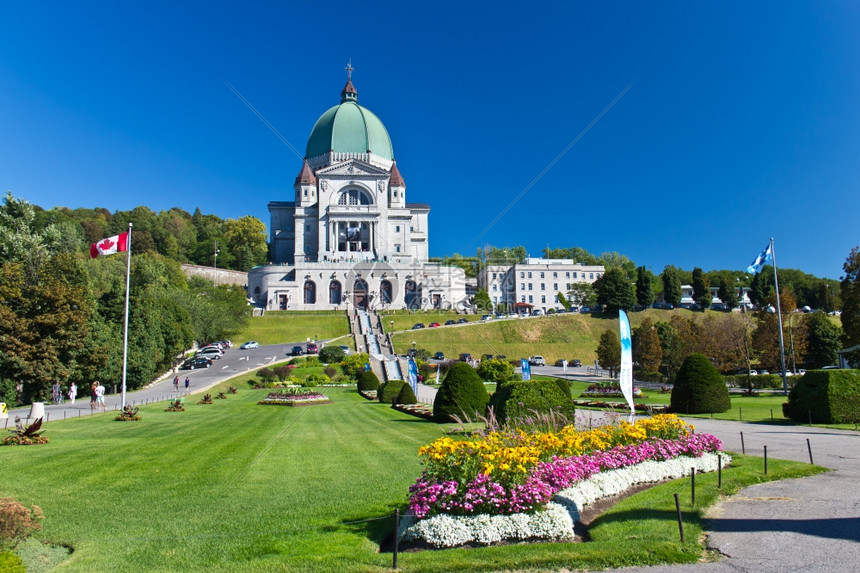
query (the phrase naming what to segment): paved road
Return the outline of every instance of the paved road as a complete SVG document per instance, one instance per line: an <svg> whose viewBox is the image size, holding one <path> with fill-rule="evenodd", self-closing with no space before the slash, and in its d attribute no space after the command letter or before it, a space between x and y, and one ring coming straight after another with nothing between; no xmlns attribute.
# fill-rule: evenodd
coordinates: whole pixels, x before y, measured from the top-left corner
<svg viewBox="0 0 860 573"><path fill-rule="evenodd" d="M189 390L191 394L201 392L232 376L263 366L289 359L287 353L296 345L305 345L305 341L282 344L263 346L256 349L242 350L237 347L227 350L221 359L213 361L213 365L206 369L178 370L175 374L171 372L155 382L140 390L127 393L126 403L137 405L159 401L165 401L177 396L173 391L173 379L176 374L180 377L180 395L185 395L184 381L187 376L190 381ZM95 414L90 407L89 388L79 388L79 394L75 404L71 404L67 398L64 404L56 405L45 403L46 423L57 420ZM15 415L24 419L29 415L30 406L9 410L8 420L2 420L4 427L13 427ZM121 397L118 393L106 395L105 399L107 412L120 409Z"/></svg>
<svg viewBox="0 0 860 573"><path fill-rule="evenodd" d="M763 446L768 446L768 457L809 462L806 439L810 440L814 462L834 471L812 477L761 484L747 488L713 507L709 513L709 546L723 555L721 561L688 565L627 568L619 570L628 573L720 573L852 572L860 569L860 435L856 432L794 426L776 426L691 418L698 431L711 433L722 439L726 450L741 452L740 432L743 432L747 454L763 456Z"/></svg>

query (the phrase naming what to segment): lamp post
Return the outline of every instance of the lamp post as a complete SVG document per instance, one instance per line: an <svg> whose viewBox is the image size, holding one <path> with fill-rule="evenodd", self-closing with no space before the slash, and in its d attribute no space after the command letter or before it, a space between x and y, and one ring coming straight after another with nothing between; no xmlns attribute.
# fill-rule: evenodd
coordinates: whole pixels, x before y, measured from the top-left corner
<svg viewBox="0 0 860 573"><path fill-rule="evenodd" d="M767 312L771 314L777 314L779 330L780 356L781 362L781 374L783 385L783 391L786 396L788 393L788 388L786 374L784 341L782 327L782 319L778 309L775 309L772 305L768 305Z"/></svg>

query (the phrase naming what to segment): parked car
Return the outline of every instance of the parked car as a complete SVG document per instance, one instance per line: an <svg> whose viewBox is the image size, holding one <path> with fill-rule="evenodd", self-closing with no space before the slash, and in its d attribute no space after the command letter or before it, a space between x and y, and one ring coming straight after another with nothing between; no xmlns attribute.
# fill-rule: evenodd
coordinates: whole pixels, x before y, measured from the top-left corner
<svg viewBox="0 0 860 573"><path fill-rule="evenodd" d="M344 355L348 355L351 353L351 349L348 346L344 345L340 345L339 347L344 351Z"/></svg>
<svg viewBox="0 0 860 573"><path fill-rule="evenodd" d="M240 349L254 349L259 347L259 343L255 341L250 341L243 343L240 347Z"/></svg>
<svg viewBox="0 0 860 573"><path fill-rule="evenodd" d="M580 308L580 313L589 313L591 309L590 308L589 306L584 306ZM655 308L657 308L656 306Z"/></svg>
<svg viewBox="0 0 860 573"><path fill-rule="evenodd" d="M461 353L459 357L459 361L464 362L469 362L473 359L472 358L471 354L467 353Z"/></svg>
<svg viewBox="0 0 860 573"><path fill-rule="evenodd" d="M528 362L530 365L535 366L545 366L546 364L545 360L542 356L538 355L533 356L529 357Z"/></svg>
<svg viewBox="0 0 860 573"><path fill-rule="evenodd" d="M452 319L450 319L445 322L445 326L452 325L456 324L456 321Z"/></svg>
<svg viewBox="0 0 860 573"><path fill-rule="evenodd" d="M308 343L307 346L305 354L314 354L318 353L319 350L317 344L313 343Z"/></svg>
<svg viewBox="0 0 860 573"><path fill-rule="evenodd" d="M429 324L429 328L434 328L442 326L437 322L433 322Z"/></svg>
<svg viewBox="0 0 860 573"><path fill-rule="evenodd" d="M544 313L542 309L535 309L532 311L532 315L535 316L542 316Z"/></svg>
<svg viewBox="0 0 860 573"><path fill-rule="evenodd" d="M181 366L182 369L187 369L208 368L213 363L210 359L203 356L196 356L183 362Z"/></svg>
<svg viewBox="0 0 860 573"><path fill-rule="evenodd" d="M222 340L217 343L221 345L223 349L227 349L232 348L233 344L232 341L228 340Z"/></svg>
<svg viewBox="0 0 860 573"><path fill-rule="evenodd" d="M569 364L569 366L577 367L581 367L582 366L582 362L578 359L573 359Z"/></svg>
<svg viewBox="0 0 860 573"><path fill-rule="evenodd" d="M481 360L492 360L494 359L494 355L492 354L483 354Z"/></svg>
<svg viewBox="0 0 860 573"><path fill-rule="evenodd" d="M464 318L461 318L457 320L457 324L463 324L468 323L468 319Z"/></svg>
<svg viewBox="0 0 860 573"><path fill-rule="evenodd" d="M494 316L490 314L486 314L481 317L481 321L486 321L493 320Z"/></svg>
<svg viewBox="0 0 860 573"><path fill-rule="evenodd" d="M301 356L305 353L304 352L301 346L293 346L291 350L290 355L295 356Z"/></svg>
<svg viewBox="0 0 860 573"><path fill-rule="evenodd" d="M436 360L443 361L445 358L444 353L440 351L437 351L433 356L434 359Z"/></svg>
<svg viewBox="0 0 860 573"><path fill-rule="evenodd" d="M205 357L211 360L220 359L223 354L221 350L215 347L205 347L197 352L194 357L201 356Z"/></svg>
<svg viewBox="0 0 860 573"><path fill-rule="evenodd" d="M423 329L425 328L425 325L422 323L415 323L412 328L412 330Z"/></svg>

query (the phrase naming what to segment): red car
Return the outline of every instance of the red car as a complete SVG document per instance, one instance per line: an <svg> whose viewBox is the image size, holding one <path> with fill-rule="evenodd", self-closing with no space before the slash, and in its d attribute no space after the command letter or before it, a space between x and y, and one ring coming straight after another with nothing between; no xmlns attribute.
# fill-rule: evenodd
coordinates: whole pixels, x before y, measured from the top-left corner
<svg viewBox="0 0 860 573"><path fill-rule="evenodd" d="M429 326L431 328L440 327L440 323L436 322L432 322L434 323L430 323Z"/></svg>
<svg viewBox="0 0 860 573"><path fill-rule="evenodd" d="M314 354L318 353L318 347L317 345L313 343L308 343L307 346L306 350L306 354Z"/></svg>

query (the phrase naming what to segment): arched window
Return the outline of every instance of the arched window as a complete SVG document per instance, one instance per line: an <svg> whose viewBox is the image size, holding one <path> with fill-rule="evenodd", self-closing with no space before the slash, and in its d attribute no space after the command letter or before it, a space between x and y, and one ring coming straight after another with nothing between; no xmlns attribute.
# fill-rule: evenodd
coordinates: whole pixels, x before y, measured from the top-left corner
<svg viewBox="0 0 860 573"><path fill-rule="evenodd" d="M304 287L304 304L316 304L316 284L312 281L306 281Z"/></svg>
<svg viewBox="0 0 860 573"><path fill-rule="evenodd" d="M369 301L368 298L368 286L366 281L360 278L355 280L353 287L354 296L354 305L356 309L367 309Z"/></svg>
<svg viewBox="0 0 860 573"><path fill-rule="evenodd" d="M338 205L368 205L372 204L371 198L363 191L359 189L348 189L341 193L338 199Z"/></svg>
<svg viewBox="0 0 860 573"><path fill-rule="evenodd" d="M421 307L421 291L417 284L413 281L409 279L404 286L405 294L404 301L407 307L411 309L417 309Z"/></svg>
<svg viewBox="0 0 860 573"><path fill-rule="evenodd" d="M334 304L337 305L341 303L342 293L341 283L335 280L330 282L329 293L330 304Z"/></svg>
<svg viewBox="0 0 860 573"><path fill-rule="evenodd" d="M380 295L382 304L390 304L393 299L393 290L391 282L387 280L383 280L380 284Z"/></svg>

